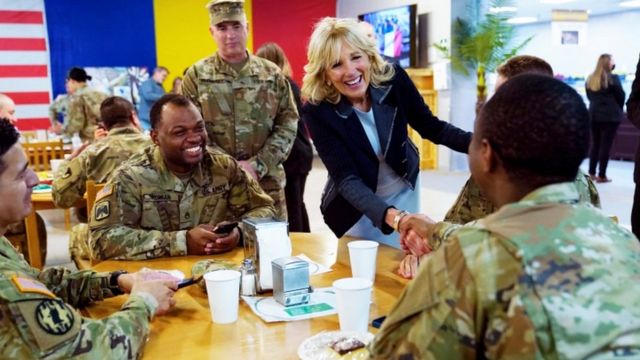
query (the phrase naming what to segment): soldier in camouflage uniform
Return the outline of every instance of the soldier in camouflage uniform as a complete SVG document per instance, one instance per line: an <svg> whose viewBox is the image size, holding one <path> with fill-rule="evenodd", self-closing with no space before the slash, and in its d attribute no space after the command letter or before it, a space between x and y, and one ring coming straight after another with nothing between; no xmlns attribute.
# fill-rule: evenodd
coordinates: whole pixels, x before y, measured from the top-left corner
<svg viewBox="0 0 640 360"><path fill-rule="evenodd" d="M497 210L493 204L484 196L473 179L469 178L463 187L453 206L449 210L445 216L443 221L462 224L485 217ZM535 73L543 75L553 76L553 69L547 62L540 58L528 55L514 56L497 68L498 77L496 84L496 90L507 80L517 75L524 73ZM601 207L599 195L594 183L588 175L579 170L575 182L580 195L581 201L590 202L597 207Z"/></svg>
<svg viewBox="0 0 640 360"><path fill-rule="evenodd" d="M53 125L52 130L53 131L71 138L77 132L83 141L92 141L94 137L94 131L99 121L99 114L100 104L107 98L106 94L90 89L85 82L92 77L87 75L85 69L74 67L69 72L67 79L67 87L69 94L66 123L63 126L58 123Z"/></svg>
<svg viewBox="0 0 640 360"><path fill-rule="evenodd" d="M247 27L242 0L213 0L207 6L210 13L212 34L219 50L212 56L199 61L188 69L182 84L181 93L193 101L201 112L206 124L206 128L211 144L219 147L232 156L257 180L264 191L273 198L278 217L283 219L287 217L284 189L286 179L282 163L286 160L296 135L298 115L287 79L273 63L249 54L246 49Z"/></svg>
<svg viewBox="0 0 640 360"><path fill-rule="evenodd" d="M39 182L35 174L28 166L22 147L17 143L18 133L5 119L0 124L0 196L3 200L0 204L0 345L0 359L61 358L109 358L126 359L139 358L150 331L150 322L153 316L167 311L174 304L173 295L176 288L176 281L141 281L141 276L122 272L98 273L91 271L72 272L64 268L52 267L42 271L31 267L3 235L8 224L18 221L29 213L31 189ZM97 320L82 317L74 307L86 305L124 292L131 294L119 312L103 319Z"/></svg>
<svg viewBox="0 0 640 360"><path fill-rule="evenodd" d="M92 180L98 184L105 183L115 169L134 154L151 144L150 138L141 133L137 126L138 122L133 105L126 99L116 96L107 98L101 105L100 112L102 123L108 132L107 137L97 140L78 154L74 153L72 159L61 164L52 184L52 192L54 204L59 208L69 208L82 199L86 189L86 180ZM87 241L89 233L87 223L81 223L73 227L70 235L69 250L72 259L78 258L87 259L90 254Z"/></svg>
<svg viewBox="0 0 640 360"><path fill-rule="evenodd" d="M236 228L229 234L218 235L213 232L214 227L225 221L237 221L245 217L271 217L275 215L272 200L233 158L216 149L206 147L207 136L202 117L194 105L186 97L176 94L168 94L159 99L151 108L151 135L154 145L135 155L120 167L98 195L90 221L91 238L90 245L95 259L141 259L192 254L204 255L229 251L239 243L240 231Z"/></svg>
<svg viewBox="0 0 640 360"><path fill-rule="evenodd" d="M52 127L56 127L59 122L59 115L61 115L63 124L67 122L66 119L66 114L67 114L69 95L63 94L58 96L55 100L49 107L49 117Z"/></svg>
<svg viewBox="0 0 640 360"><path fill-rule="evenodd" d="M371 357L383 359L406 358L423 359L494 358L517 359L581 359L640 358L640 267L640 245L631 233L613 222L591 204L581 202L574 180L579 166L587 154L589 143L589 114L580 96L566 84L546 76L524 73L503 85L483 108L477 120L469 154L471 171L479 186L492 202L501 207L495 214L466 225L435 226L431 234L441 246L425 259L416 277L402 294L370 347ZM400 226L403 231L412 226L415 218L408 218Z"/></svg>

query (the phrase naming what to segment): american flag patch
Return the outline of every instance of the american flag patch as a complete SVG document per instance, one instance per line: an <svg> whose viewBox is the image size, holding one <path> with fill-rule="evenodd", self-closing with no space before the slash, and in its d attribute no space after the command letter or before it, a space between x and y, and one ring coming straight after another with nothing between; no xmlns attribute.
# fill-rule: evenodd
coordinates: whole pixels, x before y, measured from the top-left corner
<svg viewBox="0 0 640 360"><path fill-rule="evenodd" d="M57 297L45 286L45 285L38 281L30 278L19 277L17 274L12 277L12 281L17 288L21 293L36 293L46 295L53 298Z"/></svg>

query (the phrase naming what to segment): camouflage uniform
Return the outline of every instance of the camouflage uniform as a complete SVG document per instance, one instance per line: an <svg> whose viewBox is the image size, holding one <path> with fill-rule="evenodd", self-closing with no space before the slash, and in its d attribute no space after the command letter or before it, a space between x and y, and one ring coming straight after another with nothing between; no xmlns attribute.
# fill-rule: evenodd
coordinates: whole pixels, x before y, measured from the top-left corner
<svg viewBox="0 0 640 360"><path fill-rule="evenodd" d="M67 123L67 117L66 119L67 114L69 97L68 95L59 95L55 100L49 107L49 116L52 126L58 123L58 114L62 114L63 119L63 123Z"/></svg>
<svg viewBox="0 0 640 360"><path fill-rule="evenodd" d="M151 146L134 156L120 167L98 195L89 224L91 232L90 246L95 259L144 259L168 256L187 256L186 232L199 224L215 224L227 220L236 221L245 217L274 217L273 202L237 163L233 158L215 149L208 149L202 161L187 180L180 179L167 169L158 146Z"/></svg>
<svg viewBox="0 0 640 360"><path fill-rule="evenodd" d="M69 96L68 105L67 120L62 131L63 134L70 137L77 132L83 141L92 141L94 137L94 131L100 118L100 104L109 96L101 92L93 90L87 87L79 88L74 94Z"/></svg>
<svg viewBox="0 0 640 360"><path fill-rule="evenodd" d="M113 171L133 154L150 145L150 139L133 127L115 127L110 130L107 137L98 140L89 146L75 158L62 164L58 171L58 176L54 176L52 187L53 203L59 208L69 208L82 198L86 190L86 180L92 180L98 183L105 183ZM87 241L89 232L86 224L78 224L71 230L69 246L71 257L89 258Z"/></svg>
<svg viewBox="0 0 640 360"><path fill-rule="evenodd" d="M182 84L182 94L192 100L201 112L205 121L210 143L218 146L238 160L248 160L257 174L262 189L273 198L278 217L283 219L287 218L284 188L286 179L282 163L286 160L296 136L297 124L299 118L288 81L277 66L266 60L250 55L244 67L238 73L217 54L201 60L188 69Z"/></svg>
<svg viewBox="0 0 640 360"><path fill-rule="evenodd" d="M456 201L444 217L444 221L459 224L464 224L484 217L492 213L497 210L491 202L484 196L474 180L470 177L464 185ZM580 201L589 202L598 208L602 207L597 189L589 176L579 169L575 182L580 195Z"/></svg>
<svg viewBox="0 0 640 360"><path fill-rule="evenodd" d="M439 229L434 234L444 245L428 257L419 270L417 277L406 288L369 349L374 358L389 359L396 358L447 359L470 358L539 359L581 359L640 358L640 352L640 267L640 244L629 231L615 224L592 205L579 203L579 195L573 183L563 183L542 187L524 197L521 201L504 206L495 213L472 224L451 226Z"/></svg>
<svg viewBox="0 0 640 360"><path fill-rule="evenodd" d="M139 357L150 330L149 322L158 305L143 295L133 295L125 302L120 311L106 318L98 320L84 318L73 307L82 306L113 296L118 292L109 285L109 274L90 271L83 271L72 273L69 269L54 267L41 271L31 267L4 237L0 236L0 345L0 359L15 359L46 358L48 359L87 358L95 359L100 358L129 359Z"/></svg>

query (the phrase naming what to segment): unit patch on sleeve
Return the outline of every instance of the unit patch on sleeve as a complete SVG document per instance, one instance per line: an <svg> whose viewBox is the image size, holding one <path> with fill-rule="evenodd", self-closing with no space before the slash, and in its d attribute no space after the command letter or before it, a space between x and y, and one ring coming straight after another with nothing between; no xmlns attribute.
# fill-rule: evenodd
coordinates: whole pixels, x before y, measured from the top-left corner
<svg viewBox="0 0 640 360"><path fill-rule="evenodd" d="M96 204L94 209L95 215L95 220L98 221L108 218L110 215L110 204L108 200L104 200Z"/></svg>

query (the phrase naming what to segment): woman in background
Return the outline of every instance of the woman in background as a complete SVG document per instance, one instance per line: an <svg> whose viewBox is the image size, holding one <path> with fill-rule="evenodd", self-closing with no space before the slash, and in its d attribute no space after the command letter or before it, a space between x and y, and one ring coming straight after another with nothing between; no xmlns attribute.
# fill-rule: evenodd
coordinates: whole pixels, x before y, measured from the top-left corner
<svg viewBox="0 0 640 360"><path fill-rule="evenodd" d="M610 54L601 54L594 72L587 78L586 85L587 96L590 102L589 109L591 120L591 126L592 142L589 163L589 174L597 183L606 183L612 180L606 176L606 171L610 154L610 150L622 117L622 108L624 104L625 94L617 75L611 74L616 65ZM596 169L599 162L599 168L596 176Z"/></svg>
<svg viewBox="0 0 640 360"><path fill-rule="evenodd" d="M302 106L299 86L291 79L292 73L291 68L284 52L278 44L270 42L263 45L257 51L256 56L266 59L276 64L282 71L289 82L300 117L298 124L297 134L289 156L283 164L286 176L285 196L288 214L289 230L295 232L310 232L309 220L304 201L304 191L307 177L312 167L313 153L306 127L303 120L302 113Z"/></svg>
<svg viewBox="0 0 640 360"><path fill-rule="evenodd" d="M419 178L419 153L408 136L408 124L423 137L437 144L443 144L457 151L466 153L472 134L440 120L433 115L406 72L399 66L390 65L381 58L374 43L353 19L324 18L316 25L308 46L308 62L301 93L309 100L303 110L317 151L329 172L329 179L322 196L321 209L326 223L338 237L345 235L377 241L400 248L398 233L390 235L398 226L406 212L420 211Z"/></svg>

